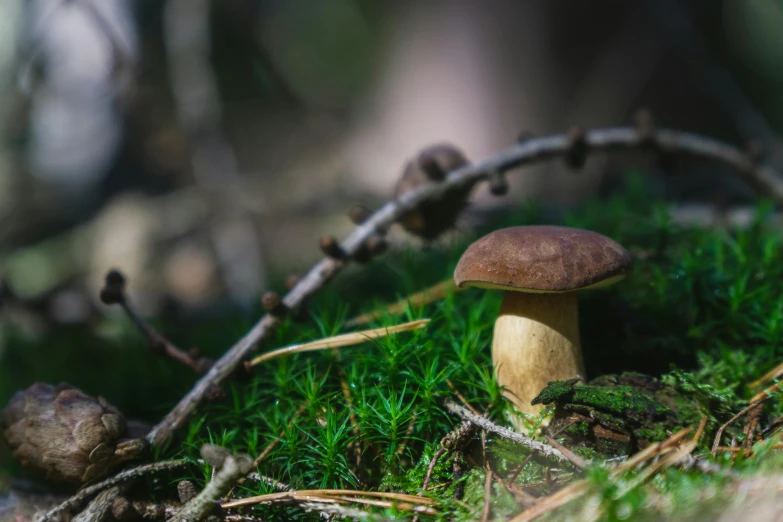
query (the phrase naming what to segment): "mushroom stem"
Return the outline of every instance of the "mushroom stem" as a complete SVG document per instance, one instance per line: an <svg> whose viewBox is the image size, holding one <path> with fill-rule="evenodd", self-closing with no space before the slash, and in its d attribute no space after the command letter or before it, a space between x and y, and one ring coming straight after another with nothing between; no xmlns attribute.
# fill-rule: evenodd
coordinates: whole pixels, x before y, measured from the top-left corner
<svg viewBox="0 0 783 522"><path fill-rule="evenodd" d="M578 327L578 305L576 292L554 293L529 293L506 290L499 316L495 322L492 355L498 382L505 388L504 394L522 413L537 414L542 406L532 406L531 402L550 381L578 378L583 380L585 376Z"/></svg>

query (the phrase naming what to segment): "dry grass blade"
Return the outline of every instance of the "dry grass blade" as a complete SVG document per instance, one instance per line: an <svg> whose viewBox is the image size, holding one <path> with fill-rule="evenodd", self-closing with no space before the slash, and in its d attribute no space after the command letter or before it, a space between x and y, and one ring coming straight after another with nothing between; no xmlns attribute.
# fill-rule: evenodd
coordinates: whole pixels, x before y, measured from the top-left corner
<svg viewBox="0 0 783 522"><path fill-rule="evenodd" d="M651 467L642 474L638 482L634 482L634 487L662 469L678 462L691 453L696 447L696 441L692 440L684 444L679 444L693 429L687 428L678 432L662 442L653 444L644 450L636 454L613 469L609 476L615 481L619 476L641 464L647 462L664 453L673 453L665 459ZM590 488L588 481L583 479L566 486L510 520L510 522L529 522L562 506L580 497L588 492Z"/></svg>
<svg viewBox="0 0 783 522"><path fill-rule="evenodd" d="M753 448L732 447L724 446L720 446L712 450L715 452L722 452L741 453L747 455L753 453ZM783 449L783 443L775 443L768 447L770 449Z"/></svg>
<svg viewBox="0 0 783 522"><path fill-rule="evenodd" d="M751 399L751 404L758 402L771 396L772 393L777 392L781 390L781 384L777 383L773 385L760 392Z"/></svg>
<svg viewBox="0 0 783 522"><path fill-rule="evenodd" d="M323 489L325 490L303 490L280 492L234 500L220 504L225 509L266 503L296 501L319 502L332 503L336 502L355 503L385 507L394 507L398 509L418 512L426 514L438 514L431 506L438 504L433 500L428 498L405 494L368 491ZM362 497L371 497L381 499L381 501L368 499Z"/></svg>
<svg viewBox="0 0 783 522"><path fill-rule="evenodd" d="M708 421L708 417L705 416L700 423L696 433L693 438L693 442L698 442L703 434L706 427Z"/></svg>
<svg viewBox="0 0 783 522"><path fill-rule="evenodd" d="M406 331L410 331L423 328L431 319L423 319L392 326L339 335L310 342L293 345L277 349L254 358L250 363L251 367L264 362L290 354L322 350L355 345L363 343L369 340L380 338Z"/></svg>
<svg viewBox="0 0 783 522"><path fill-rule="evenodd" d="M452 278L448 279L414 294L394 303L383 309L372 311L354 318L346 322L347 327L359 326L380 318L386 315L395 315L402 314L408 306L415 307L422 306L443 299L452 293L460 291L465 289L457 287L454 283Z"/></svg>
<svg viewBox="0 0 783 522"><path fill-rule="evenodd" d="M547 436L547 440L551 446L560 451L572 464L578 468L583 470L587 469L590 465L588 461L577 455L568 448L555 440L554 438Z"/></svg>
<svg viewBox="0 0 783 522"><path fill-rule="evenodd" d="M751 382L748 386L751 388L756 388L767 382L771 381L783 376L783 363L781 363L771 370L755 381Z"/></svg>
<svg viewBox="0 0 783 522"><path fill-rule="evenodd" d="M748 406L744 408L721 426L716 433L712 449L713 456L717 454L717 449L720 445L723 433L727 427L747 413L755 408L760 404L770 398L769 395L761 395L765 392L762 393L753 398Z"/></svg>
<svg viewBox="0 0 783 522"><path fill-rule="evenodd" d="M580 497L588 491L588 485L586 481L581 480L566 487L547 497L540 502L511 519L509 522L529 522Z"/></svg>

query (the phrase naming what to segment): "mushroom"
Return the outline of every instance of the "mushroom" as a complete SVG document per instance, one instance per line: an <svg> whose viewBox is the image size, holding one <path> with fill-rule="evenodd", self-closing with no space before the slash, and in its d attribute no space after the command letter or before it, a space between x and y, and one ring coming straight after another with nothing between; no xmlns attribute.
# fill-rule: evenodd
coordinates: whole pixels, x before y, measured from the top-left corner
<svg viewBox="0 0 783 522"><path fill-rule="evenodd" d="M494 231L471 244L460 258L453 277L457 286L505 290L504 298L494 326L492 356L498 382L503 386L505 395L522 413L537 414L541 407L530 403L551 380L586 379L579 337L577 291L608 286L625 277L632 265L632 257L621 245L609 238L592 231L556 226L518 226Z"/></svg>

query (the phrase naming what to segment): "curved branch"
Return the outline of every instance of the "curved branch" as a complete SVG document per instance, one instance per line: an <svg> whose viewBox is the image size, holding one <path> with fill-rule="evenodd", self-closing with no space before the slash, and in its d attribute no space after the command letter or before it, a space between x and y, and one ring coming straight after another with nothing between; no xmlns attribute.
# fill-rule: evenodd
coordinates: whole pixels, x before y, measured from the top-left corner
<svg viewBox="0 0 783 522"><path fill-rule="evenodd" d="M33 522L47 522L63 512L72 509L81 504L94 495L111 487L120 485L151 473L157 473L181 468L195 462L193 460L183 460L164 461L140 466L126 470L110 478L98 483L85 487L77 492L76 494L62 503L34 519Z"/></svg>
<svg viewBox="0 0 783 522"><path fill-rule="evenodd" d="M348 260L360 251L371 237L381 234L407 213L421 205L442 196L450 189L482 181L515 168L558 157L568 157L574 143L567 133L542 137L530 138L488 158L451 171L442 181L428 183L408 192L382 206L361 224L339 245L344 255L339 258L326 258L317 263L284 298L283 302L289 310L296 308L342 270ZM585 131L582 146L586 145L588 151L601 150L627 150L653 147L662 153L687 155L717 161L730 167L744 181L758 191L773 197L777 201L783 203L783 178L771 167L760 165L738 148L720 141L695 134L666 129L643 131L629 126ZM180 401L173 410L156 425L146 438L153 444L160 445L169 440L174 430L181 427L213 386L228 378L255 346L267 337L278 321L274 315L266 314L232 347L226 352Z"/></svg>

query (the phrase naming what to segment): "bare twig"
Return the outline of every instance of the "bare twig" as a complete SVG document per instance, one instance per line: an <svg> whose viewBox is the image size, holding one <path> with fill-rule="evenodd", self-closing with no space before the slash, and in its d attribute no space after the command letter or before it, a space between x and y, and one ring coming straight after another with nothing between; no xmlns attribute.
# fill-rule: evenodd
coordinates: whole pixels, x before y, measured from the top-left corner
<svg viewBox="0 0 783 522"><path fill-rule="evenodd" d="M772 434L783 426L783 415L770 422L770 425L763 429L759 434L761 438L765 438Z"/></svg>
<svg viewBox="0 0 783 522"><path fill-rule="evenodd" d="M120 494L122 487L118 485L103 491L94 499L90 502L86 508L74 518L72 522L102 522L109 515L111 506L114 501Z"/></svg>
<svg viewBox="0 0 783 522"><path fill-rule="evenodd" d="M340 335L305 343L292 345L274 350L261 355L253 359L249 364L253 366L290 354L322 350L348 346L365 343L370 340L384 337L402 332L416 330L424 327L430 322L430 318L418 320L393 326L355 332Z"/></svg>
<svg viewBox="0 0 783 522"><path fill-rule="evenodd" d="M213 465L217 470L202 491L194 498L187 502L175 516L169 518L166 522L197 522L207 517L217 507L221 497L227 493L241 477L249 473L253 462L247 456L235 456L216 446L210 445L204 445L201 451L202 457Z"/></svg>
<svg viewBox="0 0 783 522"><path fill-rule="evenodd" d="M209 359L203 357L197 359L180 349L164 336L158 332L138 314L130 302L125 291L125 277L119 270L110 270L105 277L105 283L100 293L100 300L107 305L119 304L147 341L151 350L156 353L164 355L190 368L198 374L204 374L212 363Z"/></svg>
<svg viewBox="0 0 783 522"><path fill-rule="evenodd" d="M507 171L511 169L566 155L572 147L566 133L543 137L533 138L517 144L494 156L456 169L448 173L442 181L433 181L403 194L399 198L387 203L362 222L340 245L341 249L349 257L345 259L325 258L316 264L282 300L289 309L295 309L344 268L348 259L364 248L369 239L380 234L410 211L456 187L488 179L490 173ZM760 165L737 148L717 140L690 133L665 129L653 130L642 135L632 126L589 130L584 134L588 150L637 149L649 146L651 136L658 149L667 153L680 153L721 162L727 165L743 180L757 190L779 201L783 201L783 181L778 173L770 167ZM267 337L279 320L267 313L232 347L228 350L180 401L175 408L154 427L146 438L156 446L167 441L204 399L212 385L217 384L228 378L258 343Z"/></svg>
<svg viewBox="0 0 783 522"><path fill-rule="evenodd" d="M484 486L484 500L481 518L481 522L488 522L490 514L491 503L491 499L492 483L494 476L493 472L489 468L489 466L487 466L485 481Z"/></svg>
<svg viewBox="0 0 783 522"><path fill-rule="evenodd" d="M181 468L193 463L193 461L187 460L177 460L173 461L165 461L141 466L126 470L106 480L83 489L67 500L36 519L32 522L47 522L64 511L72 509L76 507L97 493L103 490L125 482L131 481L150 474L163 472Z"/></svg>
<svg viewBox="0 0 783 522"><path fill-rule="evenodd" d="M568 448L561 444L552 437L547 436L546 438L550 445L562 453L569 461L572 464L579 469L584 470L588 468L590 464L584 459L576 454Z"/></svg>
<svg viewBox="0 0 783 522"><path fill-rule="evenodd" d="M432 474L437 463L439 459L446 451L446 447L440 447L433 456L430 462L424 479L421 488L422 492L427 490Z"/></svg>
<svg viewBox="0 0 783 522"><path fill-rule="evenodd" d="M729 426L744 415L751 411L762 403L770 398L766 395L754 400L720 427L716 433L712 448L712 453L714 457L717 453L717 449L720 445L723 433L728 426Z"/></svg>
<svg viewBox="0 0 783 522"><path fill-rule="evenodd" d="M498 425L483 417L475 414L464 407L452 402L448 402L444 405L449 411L459 416L486 431L496 433L502 437L537 451L546 456L555 458L561 461L569 462L565 455L554 447Z"/></svg>

